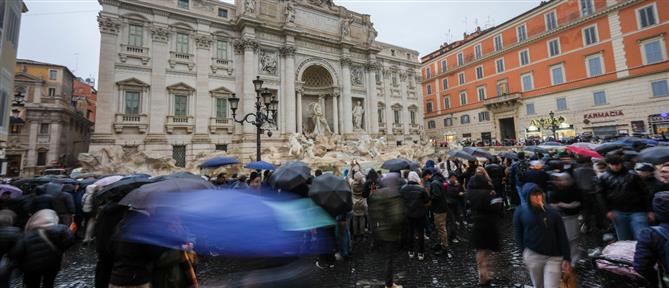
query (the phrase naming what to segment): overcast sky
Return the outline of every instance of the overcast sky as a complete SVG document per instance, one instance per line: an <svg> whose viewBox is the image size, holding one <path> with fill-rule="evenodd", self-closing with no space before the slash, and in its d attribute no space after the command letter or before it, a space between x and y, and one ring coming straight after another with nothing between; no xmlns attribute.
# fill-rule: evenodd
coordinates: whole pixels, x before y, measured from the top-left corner
<svg viewBox="0 0 669 288"><path fill-rule="evenodd" d="M501 23L538 5L541 1L529 0L463 0L459 1L441 0L335 0L336 4L344 6L353 11L370 15L379 33L377 40L417 50L423 55L435 50L445 41L454 41L462 38L464 32L472 32L478 24L483 28ZM83 78L92 77L97 79L99 50L99 32L96 17L101 7L96 0L24 0L30 11L22 16L18 57L68 66L76 75ZM228 0L224 2L235 2Z"/></svg>

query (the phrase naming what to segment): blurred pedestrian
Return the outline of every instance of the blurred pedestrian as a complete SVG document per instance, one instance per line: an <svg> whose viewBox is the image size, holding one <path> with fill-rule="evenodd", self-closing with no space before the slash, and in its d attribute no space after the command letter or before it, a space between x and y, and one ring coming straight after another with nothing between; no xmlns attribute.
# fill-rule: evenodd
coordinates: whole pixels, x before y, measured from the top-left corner
<svg viewBox="0 0 669 288"><path fill-rule="evenodd" d="M466 199L472 211L471 219L473 226L470 240L474 249L476 249L476 260L479 273L479 285L490 286L492 279L492 275L489 265L489 255L491 251L496 252L500 251L500 242L496 219L501 216L501 212L503 208L502 199L497 196L494 190L493 183L483 167L478 167L467 188Z"/></svg>
<svg viewBox="0 0 669 288"><path fill-rule="evenodd" d="M25 228L25 233L14 248L10 254L11 258L17 259L20 264L19 268L23 273L23 279L24 287L29 288L49 288L54 287L54 281L61 268L62 257L66 250L74 244L75 240L68 227L58 223L59 219L57 214L54 210L44 209L36 212L28 221Z"/></svg>
<svg viewBox="0 0 669 288"><path fill-rule="evenodd" d="M448 250L449 241L446 227L447 223L448 209L447 191L444 185L441 174L437 173L432 176L429 191L430 195L431 209L433 213L436 231L438 232L438 239L437 244L433 248L435 251L435 255L440 255L444 254L449 255Z"/></svg>
<svg viewBox="0 0 669 288"><path fill-rule="evenodd" d="M571 258L569 242L560 213L544 203L544 192L535 183L527 183L522 187L524 195L528 197L528 205L524 205L516 209L513 220L515 238L523 254L523 258L534 287L539 288L556 288L560 285L562 273L571 273Z"/></svg>
<svg viewBox="0 0 669 288"><path fill-rule="evenodd" d="M429 200L427 193L421 185L421 180L417 173L412 170L408 175L408 183L401 188L400 194L404 202L407 215L408 231L408 235L409 257L414 259L416 251L414 247L414 242L417 241L417 254L418 260L422 261L424 258L424 233L426 217L426 205Z"/></svg>
<svg viewBox="0 0 669 288"><path fill-rule="evenodd" d="M565 172L560 173L556 173L552 175L551 186L548 197L548 203L560 213L570 245L572 266L574 266L580 258L580 251L577 245L577 242L580 236L579 217L582 207L581 193L577 190L571 175Z"/></svg>
<svg viewBox="0 0 669 288"><path fill-rule="evenodd" d="M359 241L364 237L365 228L367 225L366 221L367 207L367 203L366 199L363 195L365 183L365 178L362 172L353 170L353 178L349 180L350 185L352 190L353 210L352 228L353 234L353 239Z"/></svg>
<svg viewBox="0 0 669 288"><path fill-rule="evenodd" d="M638 236L641 230L649 226L649 221L654 221L654 214L650 210L650 204L648 200L647 191L642 179L636 174L626 169L622 164L622 160L620 156L613 154L605 157L610 169L598 177L598 193L604 195L606 206L607 218L612 221L615 228L618 240L635 240Z"/></svg>
<svg viewBox="0 0 669 288"><path fill-rule="evenodd" d="M654 197L652 206L660 225L642 230L637 240L633 265L635 270L645 278L650 288L661 287L667 287L666 279L657 279L658 272L662 272L666 275L669 268L668 258L667 258L669 251L666 250L669 239L669 192L658 192ZM659 281L665 281L664 285L657 282ZM656 271L655 267L659 267L660 271Z"/></svg>
<svg viewBox="0 0 669 288"><path fill-rule="evenodd" d="M82 210L84 214L85 224L85 232L83 242L85 244L89 243L93 240L96 217L96 210L94 206L94 200L96 192L99 190L97 185L90 185L86 187L86 192L82 198Z"/></svg>
<svg viewBox="0 0 669 288"><path fill-rule="evenodd" d="M21 237L21 229L13 226L16 215L13 211L5 209L0 210L0 258L7 257L9 252L13 249ZM14 263L6 263L7 266L3 268L4 270L0 271L0 288L9 288L10 284L11 276ZM11 261L6 258L5 261Z"/></svg>

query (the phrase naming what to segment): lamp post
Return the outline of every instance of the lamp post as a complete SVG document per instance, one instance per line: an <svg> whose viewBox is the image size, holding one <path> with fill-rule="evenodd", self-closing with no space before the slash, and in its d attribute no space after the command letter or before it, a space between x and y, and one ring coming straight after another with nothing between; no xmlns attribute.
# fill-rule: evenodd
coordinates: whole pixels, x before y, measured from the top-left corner
<svg viewBox="0 0 669 288"><path fill-rule="evenodd" d="M557 136L556 132L560 126L565 120L562 116L555 118L555 113L552 111L550 111L549 116L549 118L542 118L538 120L541 124L542 128L551 130L555 141L557 141Z"/></svg>
<svg viewBox="0 0 669 288"><path fill-rule="evenodd" d="M233 121L242 124L247 123L256 126L256 155L257 161L261 161L261 139L260 135L267 129L262 127L267 124L272 125L277 125L277 118L278 101L277 99L268 88L262 88L263 82L258 75L255 80L252 81L256 92L256 101L255 105L256 111L255 113L249 113L245 115L239 121L236 117L236 111L238 107L240 99L233 93L231 98L229 99L230 107L232 111ZM268 130L267 134L268 138L272 136L272 132Z"/></svg>

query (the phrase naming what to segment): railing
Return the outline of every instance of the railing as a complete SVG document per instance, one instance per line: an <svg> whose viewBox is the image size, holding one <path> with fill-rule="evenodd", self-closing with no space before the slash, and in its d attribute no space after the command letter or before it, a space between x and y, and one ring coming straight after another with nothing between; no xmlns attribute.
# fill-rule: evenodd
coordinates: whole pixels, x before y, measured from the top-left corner
<svg viewBox="0 0 669 288"><path fill-rule="evenodd" d="M222 131L226 131L228 133L232 133L233 131L234 126L232 121L228 118L223 118L211 117L210 120L209 125L210 133L218 133Z"/></svg>
<svg viewBox="0 0 669 288"><path fill-rule="evenodd" d="M502 103L509 101L515 100L521 98L521 93L516 92L518 93L504 94L504 95L491 98L484 101L484 105L490 105Z"/></svg>
<svg viewBox="0 0 669 288"><path fill-rule="evenodd" d="M123 115L122 118L122 122L140 122L141 118L139 115Z"/></svg>
<svg viewBox="0 0 669 288"><path fill-rule="evenodd" d="M232 60L222 59L216 58L215 61L216 64L219 65L229 65L231 61Z"/></svg>
<svg viewBox="0 0 669 288"><path fill-rule="evenodd" d="M138 54L144 54L145 52L144 48L140 47L128 46L126 48L126 52Z"/></svg>
<svg viewBox="0 0 669 288"><path fill-rule="evenodd" d="M188 123L189 121L189 117L187 116L172 116L172 123Z"/></svg>

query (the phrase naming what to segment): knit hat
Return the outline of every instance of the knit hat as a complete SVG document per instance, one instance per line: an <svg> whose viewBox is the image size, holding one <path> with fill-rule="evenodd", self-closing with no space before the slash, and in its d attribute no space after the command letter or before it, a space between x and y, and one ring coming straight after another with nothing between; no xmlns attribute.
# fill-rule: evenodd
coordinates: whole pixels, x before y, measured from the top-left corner
<svg viewBox="0 0 669 288"><path fill-rule="evenodd" d="M421 178L419 176L415 171L410 171L408 175L408 181L418 183L420 184L421 182Z"/></svg>
<svg viewBox="0 0 669 288"><path fill-rule="evenodd" d="M660 192L655 194L652 205L657 219L661 222L665 223L669 222L669 191Z"/></svg>

